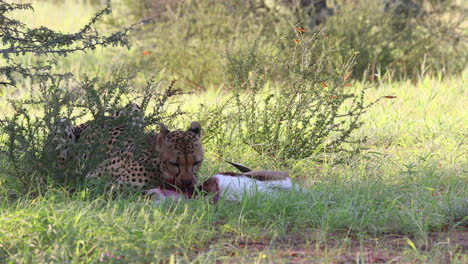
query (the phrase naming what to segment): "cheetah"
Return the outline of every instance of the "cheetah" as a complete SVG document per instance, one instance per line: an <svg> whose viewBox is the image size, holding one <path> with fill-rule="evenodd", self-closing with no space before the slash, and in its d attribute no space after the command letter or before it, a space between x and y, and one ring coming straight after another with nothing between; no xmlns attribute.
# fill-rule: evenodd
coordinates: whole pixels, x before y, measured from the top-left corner
<svg viewBox="0 0 468 264"><path fill-rule="evenodd" d="M59 149L58 164L64 164L68 159L89 160L101 160L96 169L86 175L87 178L98 178L108 175L120 185L127 184L134 187L143 188L165 187L170 186L183 190L189 191L193 189L197 182L197 174L202 164L204 157L204 151L201 142L202 131L200 123L195 121L191 123L188 129L184 131L180 130L171 131L161 124L159 133L153 132L144 132L144 118L137 104L129 104L124 110L114 114L97 126L96 122L90 122L76 126L72 125L63 118L60 122L61 129L54 129L54 135L59 135L62 130L67 137L55 139L56 144ZM89 149L81 153L73 153L74 145L85 145L78 150ZM102 139L96 140L96 131L106 131ZM97 151L93 152L99 145L104 145L104 153ZM125 115L126 124L121 124L116 120ZM142 136L138 137L142 143L136 144L137 133Z"/></svg>

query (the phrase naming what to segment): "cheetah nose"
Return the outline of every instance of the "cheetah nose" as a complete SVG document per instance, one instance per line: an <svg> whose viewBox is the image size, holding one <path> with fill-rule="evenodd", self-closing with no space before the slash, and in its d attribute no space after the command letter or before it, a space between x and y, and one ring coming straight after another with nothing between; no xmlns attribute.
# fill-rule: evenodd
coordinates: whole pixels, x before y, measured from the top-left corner
<svg viewBox="0 0 468 264"><path fill-rule="evenodd" d="M186 186L189 186L193 184L193 180L191 179L187 179L189 180L182 180L182 184Z"/></svg>

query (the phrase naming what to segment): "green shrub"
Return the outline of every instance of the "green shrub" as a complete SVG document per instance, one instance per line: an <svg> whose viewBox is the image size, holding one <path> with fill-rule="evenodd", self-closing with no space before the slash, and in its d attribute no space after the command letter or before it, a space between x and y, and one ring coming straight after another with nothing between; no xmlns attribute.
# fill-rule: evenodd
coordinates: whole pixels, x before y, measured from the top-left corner
<svg viewBox="0 0 468 264"><path fill-rule="evenodd" d="M95 78L84 74L78 82L70 73L60 74L55 72L51 54L65 56L73 52L80 51L86 52L100 46L116 45L129 46L127 33L133 26L114 33L108 36L102 35L92 27L105 15L111 12L110 3L100 11L77 34L66 34L45 28L32 29L20 21L8 17L11 11L23 9L32 9L32 5L17 5L0 1L0 19L4 28L2 37L5 47L0 48L5 63L0 68L0 77L4 78L3 85L14 86L20 78L30 89L26 98L18 100L10 100L11 110L9 114L0 118L0 161L2 165L2 172L8 180L11 188L23 193L53 184L75 188L78 183L83 182L84 176L95 169L106 156L106 140L110 127L124 125L127 129L122 138L131 135L135 140L136 149L140 150L145 126L151 127L163 122L167 124L180 112L177 107L167 108L171 103L170 98L181 93L171 85L168 89L160 89L157 75L148 79L146 87L138 89L135 83L138 79L137 74L142 71L142 67L130 66L115 68L109 79L103 80L97 73ZM66 130L89 119L93 120L91 133L95 133L96 137L94 144L79 144L67 136ZM146 114L144 123L134 126L135 116L127 114L117 118L109 118L113 114L121 110L123 106L130 102L140 103L142 114ZM14 59L15 54L36 54L37 64L24 65ZM60 157L64 157L64 163L57 162ZM83 159L83 154L89 154L87 159Z"/></svg>
<svg viewBox="0 0 468 264"><path fill-rule="evenodd" d="M360 0L356 1L337 1L336 14L328 19L325 25L332 39L341 50L348 50L353 49L359 52L354 71L360 77L371 64L371 79L378 73L382 78L385 73L396 78L409 78L413 79L425 74L443 75L460 73L466 67L468 55L468 48L466 40L466 32L463 28L464 15L462 6L458 5L456 0L440 1L416 1L419 5L407 7L409 1L390 1L378 0Z"/></svg>
<svg viewBox="0 0 468 264"><path fill-rule="evenodd" d="M319 27L309 28L314 18L307 14L309 10L298 8L299 1L290 1L292 6L288 6L280 1L263 1L253 0L219 1L212 0L194 1L146 0L139 2L127 1L125 9L130 12L121 16L156 17L155 24L147 27L139 33L136 41L140 54L146 50L146 59L153 61L160 67L167 66L169 72L180 79L182 87L189 90L203 90L213 87L223 87L223 72L220 66L224 64L223 54L227 51L245 48L245 39L256 39L260 52L275 47L277 57L290 58L295 51L283 43L277 43L277 39L284 37L292 40L293 36L289 30L292 25L301 24L310 32L319 32ZM466 33L463 27L463 7L457 0L439 1L412 1L420 4L413 7L403 5L411 1L371 0L341 1L330 3L336 13L329 17L323 27L330 36L330 41L337 45L338 50L343 51L355 50L359 52L353 71L354 75L361 77L370 65L372 79L379 73L381 78L387 72L389 77L414 79L425 74L455 74L460 72L466 67L467 57Z"/></svg>
<svg viewBox="0 0 468 264"><path fill-rule="evenodd" d="M32 28L20 21L11 17L14 10L28 10L33 11L32 5L28 4L20 4L8 3L2 0L0 3L0 23L2 26L1 38L3 46L0 49L0 53L5 63L0 66L0 84L14 86L18 78L32 78L38 80L43 80L52 76L50 70L56 62L55 58L43 58L47 55L55 55L64 57L75 52L84 52L96 49L96 47L119 46L129 48L128 32L143 21L108 35L103 35L95 29L96 23L102 19L102 17L112 12L110 1L90 19L90 22L85 25L76 33L64 33L55 31L43 26L36 28ZM22 64L22 62L13 58L26 54L32 54L44 57L30 66Z"/></svg>
<svg viewBox="0 0 468 264"><path fill-rule="evenodd" d="M294 55L287 60L282 60L270 54L270 56L262 55L265 51L259 52L259 47L255 44L249 49L227 54L226 76L229 86L234 95L223 104L203 108L206 112L211 113L208 120L201 120L211 125L205 125L215 137L210 139L222 150L232 142L234 137L238 137L257 152L284 161L290 159L307 158L324 151L339 151L346 147L348 143L359 143L365 139L351 140L351 133L362 125L360 118L375 101L366 105L364 96L367 88L355 89L349 77L355 62L355 54L351 52L344 56L321 33L308 36L298 33L296 37L297 43L287 40L295 49ZM279 75L284 77L279 79L272 78Z"/></svg>
<svg viewBox="0 0 468 264"><path fill-rule="evenodd" d="M155 23L138 33L134 41L140 53L147 54L144 60L150 60L160 67L166 67L169 73L179 79L180 86L187 90L205 90L213 87L217 88L222 87L224 83L222 66L225 62L224 54L228 50L245 48L246 39L256 39L261 47L267 49L273 46L279 49L283 48L275 44L278 35L289 32L290 23L295 23L292 14L286 14L279 16L273 16L263 8L258 7L258 2L253 0L221 1L214 0L192 1L180 1L146 0L140 2L128 1L126 8L130 9L130 14L138 18L147 17L155 17Z"/></svg>
<svg viewBox="0 0 468 264"><path fill-rule="evenodd" d="M101 81L98 77L90 78L85 75L81 77L82 81L76 82L68 77L53 77L44 82L40 82L38 91L32 93L32 99L27 99L11 101L13 115L0 119L0 129L2 136L0 143L0 156L5 162L3 174L12 181L13 188L19 188L25 191L52 184L75 188L79 184L84 182L84 176L93 171L105 160L110 128L121 126L125 127L120 141L115 143L116 148L123 147L127 138L132 138L135 145L135 155L138 156L143 148L145 131L144 127L153 127L162 123L169 124L179 112L177 106L170 111L168 107L171 103L170 98L178 94L178 90L172 87L165 89L160 89L159 83L150 79L147 86L143 91L133 88L138 69L134 67L114 69L112 79L108 81ZM75 141L67 136L67 127L78 125L89 119L91 129L82 133L81 138L92 133L92 142L88 143L83 139ZM109 118L114 114L122 111L122 107L129 102L139 103L146 119L140 123L135 123L135 117L129 111L117 118ZM59 158L65 158L62 164Z"/></svg>

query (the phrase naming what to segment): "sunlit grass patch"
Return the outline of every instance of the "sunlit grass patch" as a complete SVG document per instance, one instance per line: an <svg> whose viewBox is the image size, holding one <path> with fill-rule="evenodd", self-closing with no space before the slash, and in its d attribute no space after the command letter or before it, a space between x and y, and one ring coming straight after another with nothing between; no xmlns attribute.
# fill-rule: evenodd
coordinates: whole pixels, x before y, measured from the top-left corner
<svg viewBox="0 0 468 264"><path fill-rule="evenodd" d="M14 11L13 14L15 18L33 27L37 27L44 26L58 31L69 32L78 31L80 27L88 22L90 17L97 11L97 7L85 3L85 1L65 1L62 3L55 3L52 1L42 1L35 0L27 2L32 4L34 8L34 12L27 10Z"/></svg>

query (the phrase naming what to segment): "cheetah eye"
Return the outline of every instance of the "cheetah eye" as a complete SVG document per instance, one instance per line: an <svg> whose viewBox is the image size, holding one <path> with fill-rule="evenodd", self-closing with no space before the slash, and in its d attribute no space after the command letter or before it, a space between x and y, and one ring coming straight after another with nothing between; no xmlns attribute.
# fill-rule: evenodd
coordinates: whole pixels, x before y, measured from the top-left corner
<svg viewBox="0 0 468 264"><path fill-rule="evenodd" d="M200 165L199 164L203 161L199 160L201 161L195 161L193 165L194 166Z"/></svg>
<svg viewBox="0 0 468 264"><path fill-rule="evenodd" d="M178 162L174 161L176 162L172 161L169 161L169 163L173 166L178 167L179 166Z"/></svg>

